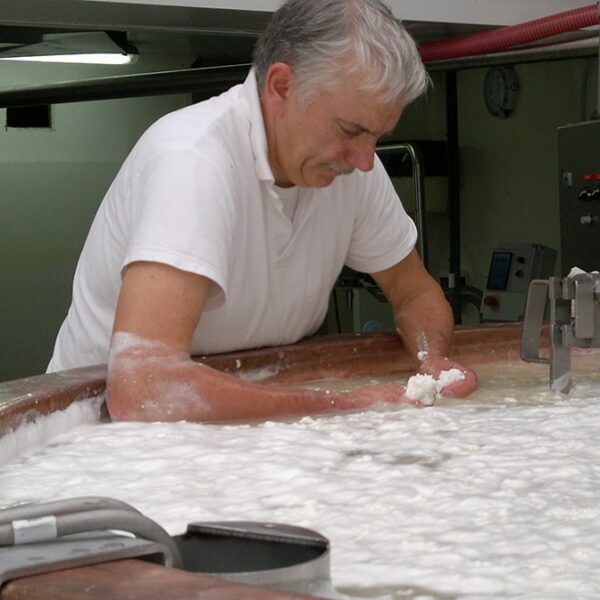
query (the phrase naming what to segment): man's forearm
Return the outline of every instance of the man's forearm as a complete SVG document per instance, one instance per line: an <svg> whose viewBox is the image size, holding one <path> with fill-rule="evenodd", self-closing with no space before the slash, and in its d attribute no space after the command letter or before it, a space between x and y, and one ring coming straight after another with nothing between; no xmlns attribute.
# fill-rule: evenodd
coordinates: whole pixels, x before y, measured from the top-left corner
<svg viewBox="0 0 600 600"><path fill-rule="evenodd" d="M457 370L462 372L462 377L445 386L442 391L443 395L454 397L466 397L477 388L477 377L474 371L449 358L451 339L454 327L452 311L441 291L438 295L436 290L432 290L432 296L423 295L407 305L403 310L397 312L396 319L399 333L406 347L414 358L417 369L420 373L432 376L437 379L444 371Z"/></svg>
<svg viewBox="0 0 600 600"><path fill-rule="evenodd" d="M414 249L404 260L389 269L372 274L392 305L396 327L406 349L412 357L419 372L438 378L442 372L456 368L464 374L463 380L445 386L442 393L457 397L464 397L477 388L477 378L474 372L449 358L451 341L454 328L453 314L442 289L427 272Z"/></svg>
<svg viewBox="0 0 600 600"><path fill-rule="evenodd" d="M117 341L127 335L126 343L114 344L110 359L107 386L107 404L112 420L139 421L177 421L216 422L238 420L252 420L360 409L378 401L392 402L405 401L403 388L391 385L361 389L350 392L332 392L249 382L192 361L188 355L174 351L162 343L133 337L126 334L117 334Z"/></svg>
<svg viewBox="0 0 600 600"><path fill-rule="evenodd" d="M408 351L418 365L422 361L423 353L435 356L448 356L454 325L452 311L442 292L433 289L412 299L399 308L395 310L394 319L398 333Z"/></svg>

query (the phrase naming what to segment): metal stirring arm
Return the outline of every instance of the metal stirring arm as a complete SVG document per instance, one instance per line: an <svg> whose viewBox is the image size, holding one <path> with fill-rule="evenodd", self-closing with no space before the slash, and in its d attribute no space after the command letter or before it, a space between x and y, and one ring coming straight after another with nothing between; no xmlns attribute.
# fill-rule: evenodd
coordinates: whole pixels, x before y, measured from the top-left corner
<svg viewBox="0 0 600 600"><path fill-rule="evenodd" d="M524 321L521 349L521 356L524 361L548 363L550 367L550 386L553 390L565 393L569 391L572 382L571 373L571 348L576 347L588 348L593 347L600 347L600 274L595 273L582 273L562 279L553 277L548 280L535 280L531 282L528 295ZM543 322L547 299L550 301L550 323L549 327L550 347L549 359L539 355L540 333Z"/></svg>

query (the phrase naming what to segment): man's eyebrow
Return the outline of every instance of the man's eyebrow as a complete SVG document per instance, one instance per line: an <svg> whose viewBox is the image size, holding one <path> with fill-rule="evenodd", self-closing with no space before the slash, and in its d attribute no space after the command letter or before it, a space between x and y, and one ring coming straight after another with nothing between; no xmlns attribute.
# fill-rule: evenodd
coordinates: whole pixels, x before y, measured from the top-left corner
<svg viewBox="0 0 600 600"><path fill-rule="evenodd" d="M378 138L381 137L382 134L372 131L368 128L358 123L350 121L346 121L342 119L339 119L340 124L347 128L350 128L354 130L358 133L366 133ZM385 132L384 135L389 132Z"/></svg>

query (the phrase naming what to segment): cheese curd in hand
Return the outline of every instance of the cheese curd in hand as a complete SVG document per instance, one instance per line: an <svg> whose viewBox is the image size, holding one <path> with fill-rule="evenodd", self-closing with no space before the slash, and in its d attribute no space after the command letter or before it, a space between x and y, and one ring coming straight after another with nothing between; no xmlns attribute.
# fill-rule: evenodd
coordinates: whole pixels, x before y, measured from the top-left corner
<svg viewBox="0 0 600 600"><path fill-rule="evenodd" d="M456 381L462 380L465 376L463 372L453 367L452 369L440 372L440 376L437 380L430 375L421 374L417 374L409 378L406 388L406 396L412 400L414 400L424 405L431 405L439 398L444 387Z"/></svg>

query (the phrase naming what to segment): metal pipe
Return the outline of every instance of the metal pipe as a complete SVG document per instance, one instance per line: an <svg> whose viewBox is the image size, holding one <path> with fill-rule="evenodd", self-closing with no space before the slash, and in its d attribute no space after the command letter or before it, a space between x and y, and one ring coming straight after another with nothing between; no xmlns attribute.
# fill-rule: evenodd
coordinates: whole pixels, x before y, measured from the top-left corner
<svg viewBox="0 0 600 600"><path fill-rule="evenodd" d="M43 521L45 517L40 517L36 520L16 520L0 523L0 546L11 546L18 543L17 524L27 523L33 532L30 543L53 542L56 538L94 531L112 530L129 532L144 539L162 544L170 550L174 567L182 567L183 561L179 549L173 540L163 528L137 511L120 508L106 508L58 515L48 514L45 521L52 520L54 526L45 529L36 524Z"/></svg>
<svg viewBox="0 0 600 600"><path fill-rule="evenodd" d="M596 118L600 120L600 28L599 26L598 37L598 66L597 97L597 103ZM598 17L600 22L600 1L598 4Z"/></svg>
<svg viewBox="0 0 600 600"><path fill-rule="evenodd" d="M200 99L223 92L233 85L242 82L251 64L239 64L222 67L199 68L118 76L79 81L71 81L28 87L8 89L0 92L0 108L101 100L185 93L198 90ZM524 49L506 52L430 62L427 66L429 71L474 68L510 62L512 64L556 60L562 60L597 55L595 40L590 38L583 43L571 45L555 45L546 47ZM599 78L599 105L600 109L600 76Z"/></svg>
<svg viewBox="0 0 600 600"><path fill-rule="evenodd" d="M518 49L490 54L486 54L435 61L426 64L429 72L486 67L499 64L526 64L589 57L595 57L597 53L597 45L594 35L579 41L528 48Z"/></svg>
<svg viewBox="0 0 600 600"><path fill-rule="evenodd" d="M451 70L446 72L446 111L448 154L448 202L449 224L449 268L448 285L450 301L456 325L462 323L461 272L460 195L459 170L459 145L458 112L457 71Z"/></svg>
<svg viewBox="0 0 600 600"><path fill-rule="evenodd" d="M418 233L417 244L417 250L425 267L428 268L428 255L426 239L426 215L425 186L423 163L420 150L413 144L409 143L393 143L383 145L377 149L379 152L384 151L384 152L401 150L406 152L411 158L413 169L413 176L415 195L415 219Z"/></svg>
<svg viewBox="0 0 600 600"><path fill-rule="evenodd" d="M51 514L55 516L75 512L79 512L102 509L123 509L143 514L134 507L126 503L110 497L95 496L83 497L69 498L41 503L30 503L0 510L0 524L22 519L32 519Z"/></svg>

